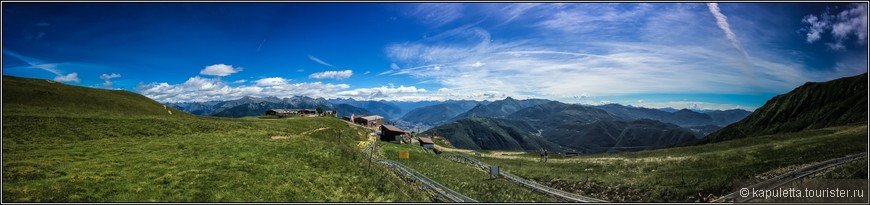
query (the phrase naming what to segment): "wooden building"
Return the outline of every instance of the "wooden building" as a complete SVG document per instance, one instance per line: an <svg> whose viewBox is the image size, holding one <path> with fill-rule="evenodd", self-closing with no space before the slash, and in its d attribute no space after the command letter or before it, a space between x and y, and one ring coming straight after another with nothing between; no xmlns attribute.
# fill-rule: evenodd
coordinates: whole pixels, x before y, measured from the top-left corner
<svg viewBox="0 0 870 205"><path fill-rule="evenodd" d="M360 116L356 117L353 119L354 123L360 124L367 127L374 128L381 127L379 126L384 125L384 118L380 116L376 115L371 115L373 116Z"/></svg>
<svg viewBox="0 0 870 205"><path fill-rule="evenodd" d="M381 125L381 141L396 141L400 140L405 136L410 134L410 132L406 131L403 130L397 127L390 125Z"/></svg>
<svg viewBox="0 0 870 205"><path fill-rule="evenodd" d="M427 149L434 149L434 143L431 138L425 137L421 137L417 139L419 140L420 146L421 146Z"/></svg>

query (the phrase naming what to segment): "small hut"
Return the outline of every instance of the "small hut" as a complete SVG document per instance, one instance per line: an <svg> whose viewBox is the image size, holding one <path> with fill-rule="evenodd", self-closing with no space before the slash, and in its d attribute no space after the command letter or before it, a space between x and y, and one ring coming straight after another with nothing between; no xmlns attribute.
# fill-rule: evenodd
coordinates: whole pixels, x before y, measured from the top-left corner
<svg viewBox="0 0 870 205"><path fill-rule="evenodd" d="M417 139L419 140L420 146L421 146L427 149L434 149L434 143L431 138L425 137L421 137Z"/></svg>

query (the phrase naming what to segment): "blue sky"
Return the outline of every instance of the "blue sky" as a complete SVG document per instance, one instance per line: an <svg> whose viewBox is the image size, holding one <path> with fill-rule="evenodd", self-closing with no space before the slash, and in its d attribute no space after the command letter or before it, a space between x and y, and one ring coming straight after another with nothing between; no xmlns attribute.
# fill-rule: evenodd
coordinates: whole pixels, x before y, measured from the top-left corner
<svg viewBox="0 0 870 205"><path fill-rule="evenodd" d="M460 99L546 98L565 102L590 104L617 103L651 107L726 109L736 108L755 109L775 95L786 92L808 81L825 81L867 72L867 5L851 3L812 4L804 3L728 3L714 4L692 3L568 3L564 4L492 3L190 3L3 3L3 74L56 80L70 84L101 88L130 90L162 102L229 100L248 95L285 97L303 95L316 97L406 101Z"/></svg>

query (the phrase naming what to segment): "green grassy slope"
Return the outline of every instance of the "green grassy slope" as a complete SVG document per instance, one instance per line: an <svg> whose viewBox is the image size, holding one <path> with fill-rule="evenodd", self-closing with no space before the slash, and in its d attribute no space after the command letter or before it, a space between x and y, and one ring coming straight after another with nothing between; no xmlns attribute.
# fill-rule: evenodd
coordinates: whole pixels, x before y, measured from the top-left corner
<svg viewBox="0 0 870 205"><path fill-rule="evenodd" d="M187 117L190 115L167 106L166 111L160 103L130 91L97 89L78 86L69 85L49 80L24 78L4 75L2 88L3 94L3 116L19 115L60 116L66 115L80 117L105 116L158 116ZM167 110L172 112L171 116Z"/></svg>
<svg viewBox="0 0 870 205"><path fill-rule="evenodd" d="M413 188L385 168L375 166L369 169L364 156L356 148L357 140L364 140L365 131L333 118L297 118L277 119L197 117L175 111L170 116L159 103L127 91L112 91L72 86L38 80L4 76L3 87L2 186L3 202L372 202L414 202L431 200L426 194ZM288 136L288 139L272 140L275 135ZM340 130L343 135L339 143L336 133Z"/></svg>
<svg viewBox="0 0 870 205"><path fill-rule="evenodd" d="M520 176L532 179L561 189L612 201L673 202L690 202L689 197L696 196L698 189L703 189L705 193L712 193L718 196L737 190L741 182L751 182L781 174L798 166L855 153L867 152L867 123L859 123L850 125L790 133L739 139L709 144L630 153L589 155L569 158L552 159L545 163L539 162L536 157L530 155L520 159L481 158L488 163L502 166L504 170ZM847 178L861 176L866 180L866 172L855 174L856 168L850 168L843 174L836 174ZM856 167L866 170L866 166Z"/></svg>
<svg viewBox="0 0 870 205"><path fill-rule="evenodd" d="M455 162L445 159L439 157L430 151L424 153L418 144L397 144L382 142L379 145L387 159L395 160L417 171L431 179L445 186L481 202L555 202L555 199L539 193L519 186L513 183L500 178L491 178L489 174L462 163ZM398 153L402 150L406 150L410 152L410 159L398 159Z"/></svg>
<svg viewBox="0 0 870 205"><path fill-rule="evenodd" d="M867 81L867 73L820 83L809 82L785 94L775 96L747 117L707 136L701 143L717 142L733 139L788 132L800 131L806 129L817 129L827 127L867 121L868 92Z"/></svg>

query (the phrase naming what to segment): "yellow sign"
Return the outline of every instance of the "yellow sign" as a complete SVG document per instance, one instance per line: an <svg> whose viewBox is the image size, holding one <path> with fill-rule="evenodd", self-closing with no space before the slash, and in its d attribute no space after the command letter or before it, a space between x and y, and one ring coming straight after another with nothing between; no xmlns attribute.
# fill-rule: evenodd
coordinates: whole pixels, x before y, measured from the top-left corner
<svg viewBox="0 0 870 205"><path fill-rule="evenodd" d="M399 158L402 159L409 159L409 151L400 151L399 154Z"/></svg>

